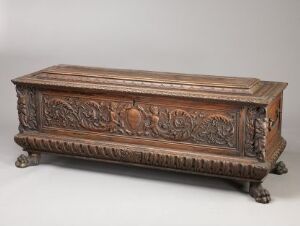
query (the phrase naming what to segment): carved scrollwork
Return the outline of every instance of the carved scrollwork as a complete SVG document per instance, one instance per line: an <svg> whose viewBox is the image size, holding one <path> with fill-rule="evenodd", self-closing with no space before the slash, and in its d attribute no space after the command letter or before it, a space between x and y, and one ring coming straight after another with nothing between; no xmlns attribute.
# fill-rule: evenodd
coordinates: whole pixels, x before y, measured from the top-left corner
<svg viewBox="0 0 300 226"><path fill-rule="evenodd" d="M42 117L44 120L44 126L71 129L115 133L123 135L136 136L142 136L177 141L181 141L199 144L216 145L230 147L236 147L236 132L235 132L237 117L235 112L213 112L204 110L198 111L189 108L181 109L173 107L159 106L144 103L136 104L132 102L127 102L98 99L91 100L87 98L69 97L60 97L48 95L43 95L42 103L43 107Z"/></svg>
<svg viewBox="0 0 300 226"><path fill-rule="evenodd" d="M104 104L106 103L101 102L99 103L95 101L87 101L80 105L79 108L78 119L80 122L80 124L83 128L94 131L114 131L118 123L115 114L115 112L117 105L113 102L109 105Z"/></svg>
<svg viewBox="0 0 300 226"><path fill-rule="evenodd" d="M194 129L193 135L195 140L202 142L206 141L210 144L226 145L230 147L234 146L233 140L234 132L235 129L231 119L227 116L221 115L215 114L217 115L213 115L205 117L204 118Z"/></svg>
<svg viewBox="0 0 300 226"><path fill-rule="evenodd" d="M77 115L74 109L71 104L66 101L59 98L54 98L48 99L50 98L44 98L44 121L45 125L54 127L58 126L65 127L70 126L78 128L77 125Z"/></svg>
<svg viewBox="0 0 300 226"><path fill-rule="evenodd" d="M37 128L36 110L37 110L35 97L36 93L36 91L34 88L30 87L17 86L16 88L18 100L17 104L19 120L19 130L20 132L24 132L26 130L36 130Z"/></svg>
<svg viewBox="0 0 300 226"><path fill-rule="evenodd" d="M152 136L160 136L166 139L182 141L190 140L194 122L190 113L184 110L180 109L171 109L150 105L152 106L144 106L148 109L146 114L150 120L150 122L147 128Z"/></svg>
<svg viewBox="0 0 300 226"><path fill-rule="evenodd" d="M191 117L189 113L185 111L180 109L177 109L170 112L169 120L170 130L170 135L174 137L175 140L184 140L188 139L191 135L192 130L193 126L193 122Z"/></svg>

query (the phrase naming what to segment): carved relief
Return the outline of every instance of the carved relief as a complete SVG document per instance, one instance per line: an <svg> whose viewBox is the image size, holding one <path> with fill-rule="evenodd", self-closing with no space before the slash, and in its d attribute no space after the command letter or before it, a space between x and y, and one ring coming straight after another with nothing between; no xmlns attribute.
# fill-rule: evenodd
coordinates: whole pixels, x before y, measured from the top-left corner
<svg viewBox="0 0 300 226"><path fill-rule="evenodd" d="M267 121L266 113L266 109L262 107L261 106L258 110L258 113L257 118L255 122L255 140L254 145L256 153L257 158L262 161L265 160L266 154L266 145L267 125L268 119Z"/></svg>
<svg viewBox="0 0 300 226"><path fill-rule="evenodd" d="M266 155L266 143L267 123L266 112L265 108L261 107L249 107L247 111L246 128L245 152L245 155L251 157L258 157L256 158L262 161L265 159Z"/></svg>
<svg viewBox="0 0 300 226"><path fill-rule="evenodd" d="M189 155L176 153L151 151L140 147L135 148L124 145L118 145L111 143L104 142L90 143L65 139L23 136L16 136L15 139L16 143L27 149L64 154L114 161L126 162L129 163L143 165L147 165L153 167L160 167L190 172L228 176L229 177L248 178L260 180L265 177L269 169L267 166L238 162L233 162L232 160L228 160L205 158L195 155Z"/></svg>
<svg viewBox="0 0 300 226"><path fill-rule="evenodd" d="M131 136L140 136L177 141L182 141L194 143L230 147L236 147L236 126L237 116L236 112L229 112L202 110L184 109L141 103L137 104L127 101L127 102L98 99L92 100L80 97L60 97L48 95L43 95L42 102L43 107L42 116L44 126L80 130L106 132Z"/></svg>
<svg viewBox="0 0 300 226"><path fill-rule="evenodd" d="M245 136L246 134L245 143L245 155L251 157L256 157L256 153L254 147L254 142L255 128L255 124L257 109L253 107L249 107L247 110L246 123L246 127Z"/></svg>
<svg viewBox="0 0 300 226"><path fill-rule="evenodd" d="M130 108L126 113L126 117L128 124L132 131L133 130L137 130L141 124L142 120L142 118L141 114L139 110L135 108Z"/></svg>
<svg viewBox="0 0 300 226"><path fill-rule="evenodd" d="M17 105L19 120L19 130L20 132L24 132L26 130L33 130L37 129L36 110L37 110L36 105L35 95L36 93L35 89L31 87L27 87L17 86L16 88L18 100Z"/></svg>
<svg viewBox="0 0 300 226"><path fill-rule="evenodd" d="M205 141L210 144L227 145L232 148L235 144L233 142L234 128L232 125L231 117L230 119L228 116L221 115L219 114L215 114L204 118L201 123L200 123L195 127L193 135L195 140L197 140L201 142ZM224 137L226 138L228 139L224 139Z"/></svg>

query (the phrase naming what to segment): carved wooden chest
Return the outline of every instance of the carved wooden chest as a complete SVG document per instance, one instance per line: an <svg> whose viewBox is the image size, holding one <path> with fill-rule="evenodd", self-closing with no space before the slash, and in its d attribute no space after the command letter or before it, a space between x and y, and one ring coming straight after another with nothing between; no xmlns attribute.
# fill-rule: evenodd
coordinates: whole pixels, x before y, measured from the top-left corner
<svg viewBox="0 0 300 226"><path fill-rule="evenodd" d="M29 156L21 155L16 162L16 167L25 167L39 164L40 153L47 152L76 157L155 168L250 181L249 192L258 202L265 203L270 202L270 194L261 184L266 175L271 172L281 174L288 172L285 165L277 160L287 144L281 135L282 111L282 93L287 83L261 81L254 78L240 78L200 75L190 75L144 71L81 67L77 66L58 65L12 80L16 87L18 99L19 131L14 140L27 152Z"/></svg>

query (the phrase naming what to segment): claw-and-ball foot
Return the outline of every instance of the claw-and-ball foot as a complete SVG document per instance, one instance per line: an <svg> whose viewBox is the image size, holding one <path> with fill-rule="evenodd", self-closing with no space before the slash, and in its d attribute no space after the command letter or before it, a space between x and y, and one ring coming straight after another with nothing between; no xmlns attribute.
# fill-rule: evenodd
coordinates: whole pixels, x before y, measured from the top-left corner
<svg viewBox="0 0 300 226"><path fill-rule="evenodd" d="M34 153L30 153L26 156L27 155L22 154L18 157L16 162L15 163L16 167L23 168L30 166L34 166L39 164L40 158L40 154Z"/></svg>
<svg viewBox="0 0 300 226"><path fill-rule="evenodd" d="M277 162L271 172L271 173L279 175L285 174L289 171L288 170L284 162L282 161L278 162Z"/></svg>
<svg viewBox="0 0 300 226"><path fill-rule="evenodd" d="M256 202L257 202L265 204L270 202L271 201L271 197L269 191L263 187L261 183L251 182L250 183L249 194L254 198Z"/></svg>

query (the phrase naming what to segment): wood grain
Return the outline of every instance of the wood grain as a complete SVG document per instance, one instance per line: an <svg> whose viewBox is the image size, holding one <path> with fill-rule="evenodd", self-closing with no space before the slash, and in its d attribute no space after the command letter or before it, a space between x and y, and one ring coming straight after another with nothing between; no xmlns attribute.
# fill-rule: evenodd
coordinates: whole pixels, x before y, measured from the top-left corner
<svg viewBox="0 0 300 226"><path fill-rule="evenodd" d="M28 152L28 156L23 155L18 158L15 166L24 167L39 164L40 153L47 152L76 157L170 170L251 181L250 194L259 202L266 203L270 201L270 195L261 185L262 180L271 171L280 174L288 172L284 163L276 163L287 142L281 137L282 111L282 101L283 91L287 84L279 82L268 82L253 78L242 78L202 75L187 75L175 73L141 71L58 65L12 80L16 85L18 101L19 129L20 133L15 136L15 141Z"/></svg>

